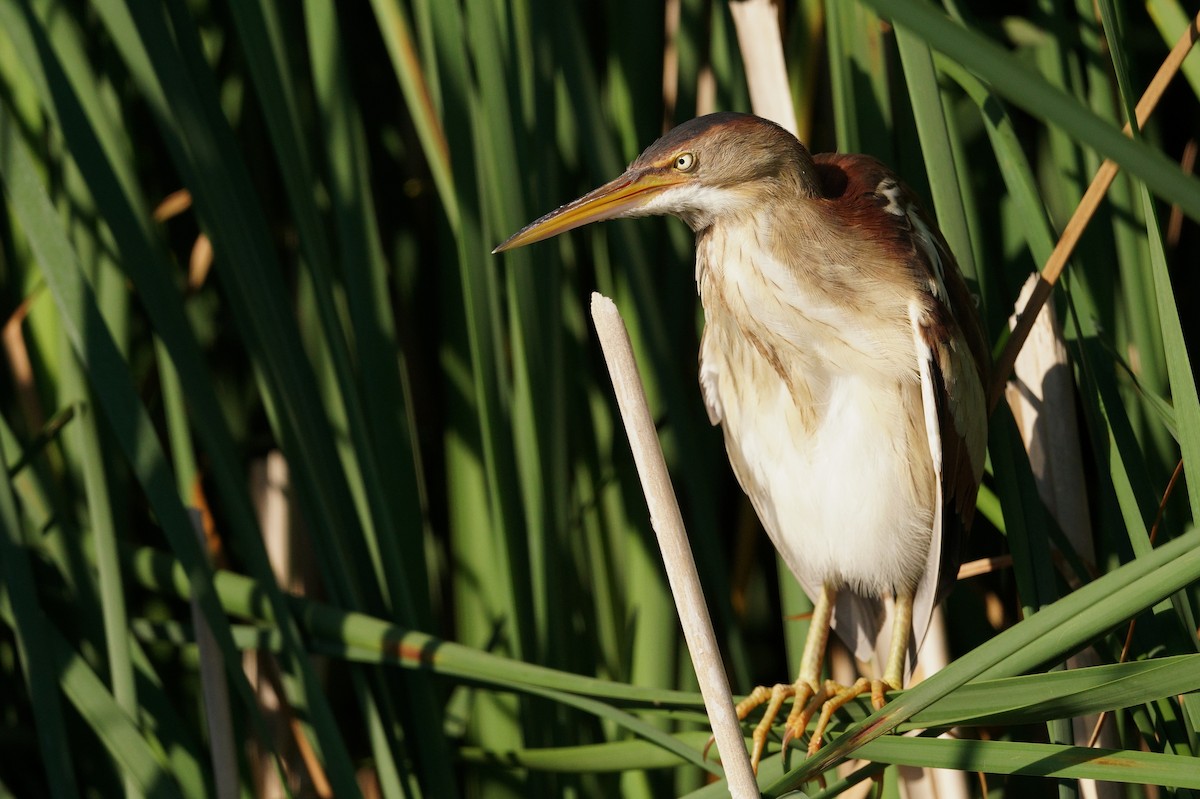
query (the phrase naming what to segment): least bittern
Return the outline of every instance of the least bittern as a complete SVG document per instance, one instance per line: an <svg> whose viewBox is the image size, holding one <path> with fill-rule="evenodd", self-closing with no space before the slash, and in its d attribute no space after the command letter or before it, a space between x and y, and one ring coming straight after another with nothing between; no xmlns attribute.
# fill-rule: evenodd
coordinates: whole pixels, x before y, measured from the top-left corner
<svg viewBox="0 0 1200 799"><path fill-rule="evenodd" d="M741 719L763 702L768 706L754 733L753 763L757 766L772 724L787 698L793 701L782 745L801 734L818 708L822 709L808 749L815 753L833 711L869 690L876 708L883 707L885 690L898 690L910 673L934 609L956 579L962 538L972 519L987 443L983 384L988 356L974 304L947 244L911 191L883 163L862 154L811 154L794 136L771 122L750 115L718 113L684 123L655 142L617 179L530 224L497 248L498 252L541 240L596 220L671 213L696 232L696 277L706 321L700 352L700 384L710 420L721 425L732 468L778 551L815 605L797 682L758 688L737 707ZM883 677L844 686L819 678L831 626L861 662L875 660L877 640L882 642ZM891 635L882 637L884 598L895 600Z"/></svg>

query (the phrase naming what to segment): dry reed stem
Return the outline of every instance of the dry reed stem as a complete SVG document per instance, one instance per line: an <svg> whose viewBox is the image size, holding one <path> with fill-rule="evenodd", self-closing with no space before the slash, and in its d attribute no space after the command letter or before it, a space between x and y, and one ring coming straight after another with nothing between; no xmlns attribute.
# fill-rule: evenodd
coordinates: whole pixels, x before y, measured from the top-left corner
<svg viewBox="0 0 1200 799"><path fill-rule="evenodd" d="M1180 206L1176 203L1172 205L1165 235L1165 240L1168 250L1178 247L1184 219L1184 215ZM1180 160L1181 170L1186 174L1193 174L1196 164L1198 145L1197 139L1191 138L1187 142Z"/></svg>
<svg viewBox="0 0 1200 799"><path fill-rule="evenodd" d="M1074 384L1067 353L1054 305L1049 303L1040 309L1025 345L1015 361L1013 379L1007 383L1006 395L1025 448L1041 499L1075 551L1088 562L1094 562L1093 531L1087 503L1087 494L1075 407ZM1122 790L1115 782L1080 779L1077 786L1082 799L1119 799ZM1097 713L1071 719L1072 740L1075 745L1085 745L1089 738L1089 729L1098 723ZM1067 658L1066 668L1075 669L1098 665L1102 662L1094 648L1089 647ZM1019 302L1030 293L1038 277L1032 274L1021 291ZM1104 748L1119 748L1119 741L1111 735Z"/></svg>
<svg viewBox="0 0 1200 799"><path fill-rule="evenodd" d="M1011 568L1013 564L1013 558L1011 554L1006 554L998 556L983 558L961 564L956 579L962 580L990 573L1004 569Z"/></svg>
<svg viewBox="0 0 1200 799"><path fill-rule="evenodd" d="M1094 562L1093 536L1076 414L1074 385L1066 347L1054 307L1050 305L1040 308L1029 336L1015 363L1013 378L1007 385L1007 399L1029 458L1040 496L1056 522L1075 549L1088 562ZM1038 278L1032 274L1019 294L1018 304L1026 299Z"/></svg>
<svg viewBox="0 0 1200 799"><path fill-rule="evenodd" d="M156 221L161 223L169 220L181 214L192 207L192 198L188 189L179 189L166 196L152 212L152 218Z"/></svg>
<svg viewBox="0 0 1200 799"><path fill-rule="evenodd" d="M678 98L678 37L681 15L681 0L667 0L664 7L664 35L662 96L663 102L663 131L667 130L674 125L676 103Z"/></svg>
<svg viewBox="0 0 1200 799"><path fill-rule="evenodd" d="M760 796L732 699L730 688L682 519L647 402L626 328L612 299L593 292L591 306L593 319L601 344L661 552L672 593L731 793L735 799L756 799Z"/></svg>
<svg viewBox="0 0 1200 799"><path fill-rule="evenodd" d="M204 285L211 270L214 257L214 253L211 241L204 233L200 233L195 240L189 259L187 287L190 292L198 291Z"/></svg>
<svg viewBox="0 0 1200 799"><path fill-rule="evenodd" d="M743 59L753 112L757 115L775 122L793 134L797 134L796 118L786 69L777 9L770 0L741 0L729 3Z"/></svg>

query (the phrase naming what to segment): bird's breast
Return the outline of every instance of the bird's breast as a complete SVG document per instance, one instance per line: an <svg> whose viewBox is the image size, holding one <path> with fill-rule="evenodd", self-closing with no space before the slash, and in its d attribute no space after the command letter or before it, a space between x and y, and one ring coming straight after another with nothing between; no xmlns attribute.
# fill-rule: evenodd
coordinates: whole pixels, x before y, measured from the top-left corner
<svg viewBox="0 0 1200 799"><path fill-rule="evenodd" d="M810 593L828 579L870 597L915 584L922 571L932 531L935 477L925 433L918 371L910 327L894 332L885 314L863 316L829 298L766 253L746 253L718 240L706 251L698 247L698 257L719 258L697 266L706 323L701 352L701 382L711 419L722 424L731 464L777 549Z"/></svg>

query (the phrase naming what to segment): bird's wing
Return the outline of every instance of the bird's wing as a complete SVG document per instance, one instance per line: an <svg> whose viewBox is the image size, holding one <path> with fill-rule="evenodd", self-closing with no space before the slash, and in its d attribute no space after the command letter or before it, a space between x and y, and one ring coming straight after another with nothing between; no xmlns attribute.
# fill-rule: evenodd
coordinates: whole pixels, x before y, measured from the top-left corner
<svg viewBox="0 0 1200 799"><path fill-rule="evenodd" d="M932 539L924 574L914 601L914 645L919 649L934 608L953 586L961 559L962 542L973 518L986 448L986 409L983 385L986 357L974 303L945 242L914 200L905 204L913 242L913 268L925 279L922 293L909 305L930 451L939 480ZM970 339L978 338L974 348Z"/></svg>
<svg viewBox="0 0 1200 799"><path fill-rule="evenodd" d="M938 385L937 356L927 334L927 329L923 323L923 312L917 302L910 304L909 313L913 331L915 352L919 369L924 417L931 459L937 476L932 535L922 578L918 584L913 606L913 636L910 646L913 661L923 642L933 610L937 603L943 558L947 564L957 562L956 552L943 551L950 546L957 550L957 536L945 534L944 525L945 479L939 397L942 387ZM905 668L907 678L910 667Z"/></svg>
<svg viewBox="0 0 1200 799"><path fill-rule="evenodd" d="M824 154L814 157L826 193L847 223L870 231L886 260L910 271L903 284L920 288L909 303L908 314L913 333L914 355L922 386L922 399L931 460L937 472L937 502L925 572L914 596L912 656L922 643L934 608L953 586L960 561L962 541L971 522L986 449L986 409L984 393L989 357L974 301L944 238L923 210L917 197L893 172L876 159L864 155Z"/></svg>
<svg viewBox="0 0 1200 799"><path fill-rule="evenodd" d="M710 351L709 344L710 328L706 325L702 335L699 359L699 377L702 395L710 423L715 426L721 424L724 418L724 412L717 386L719 375L718 357L713 357Z"/></svg>

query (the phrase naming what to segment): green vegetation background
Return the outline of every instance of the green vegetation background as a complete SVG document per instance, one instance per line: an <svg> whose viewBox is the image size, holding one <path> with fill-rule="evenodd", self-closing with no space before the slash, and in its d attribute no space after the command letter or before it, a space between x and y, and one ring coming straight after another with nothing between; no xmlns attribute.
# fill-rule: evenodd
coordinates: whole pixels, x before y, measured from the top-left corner
<svg viewBox="0 0 1200 799"><path fill-rule="evenodd" d="M18 796L211 796L215 790L189 594L212 627L228 680L240 790L250 792L252 768L241 742L270 737L242 668L242 649L274 651L286 702L336 796L357 795L359 778L389 796L660 796L705 790L704 721L636 478L586 311L593 289L616 298L630 328L736 690L793 676L805 601L758 532L702 408L695 377L699 322L689 231L675 220L617 222L497 258L488 251L524 223L611 177L667 127L706 109L749 110L740 54L725 2L564 4L545 0L374 0L370 3L0 0L0 297L7 364L0 374L0 794ZM1041 504L1007 409L997 411L971 557L1012 552L1013 568L962 583L948 603L955 667L904 696L891 716L913 728L961 726L969 741L879 739L864 757L992 772L989 797L1017 790L1072 795L1076 775L1197 790L1197 533L1200 481L1182 481L1158 514L1176 463L1200 464L1200 409L1186 342L1195 343L1200 182L1180 171L1199 130L1200 56L1189 59L1145 131L1126 141L1118 129L1194 10L1174 1L990 4L785 2L785 46L801 130L814 150L868 151L893 165L932 205L974 288L998 352L1020 284L1041 265L1104 156L1123 168L1054 294L1069 349L1094 535L1094 562L1071 551ZM251 467L277 449L286 457L293 532L319 578L302 600L276 589L249 488ZM1123 754L1113 764L1072 751L1066 718L1111 707ZM1119 663L1128 618L1141 614L1124 664L1085 673L1041 673L1090 641L1107 664ZM201 506L212 527L202 550L186 508ZM191 200L165 221L153 209L182 188ZM313 773L284 751L302 796L313 790ZM796 771L768 787L775 796L801 780Z"/></svg>

